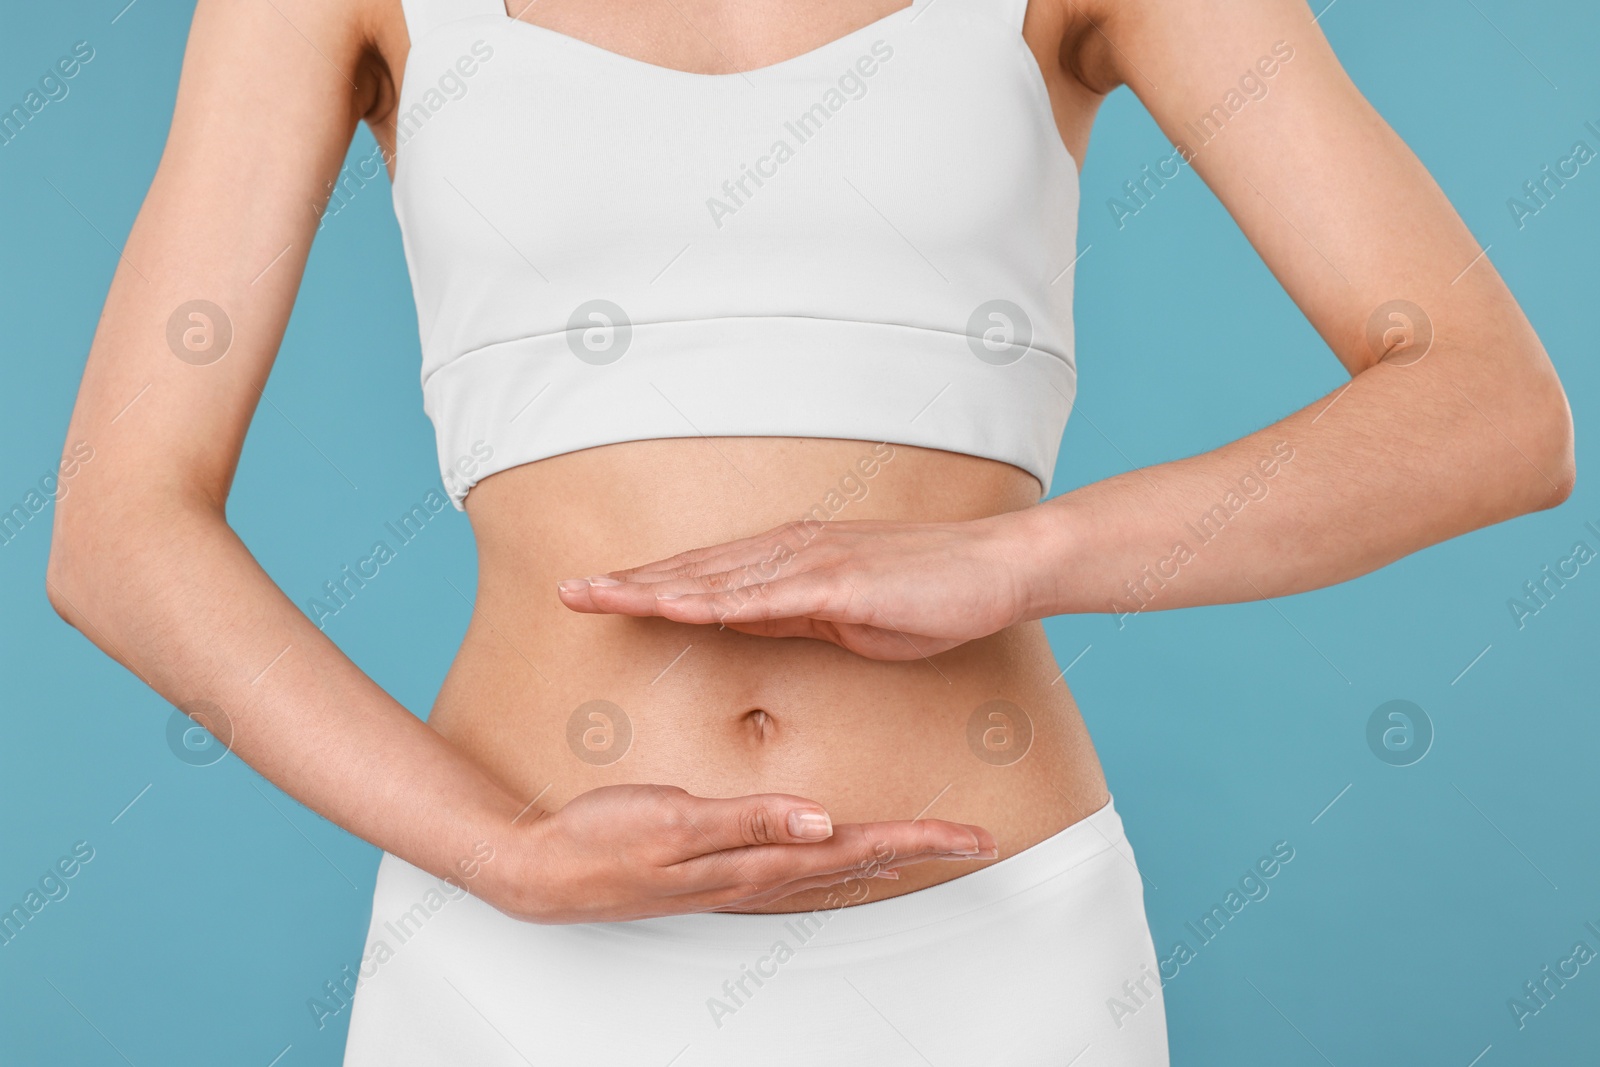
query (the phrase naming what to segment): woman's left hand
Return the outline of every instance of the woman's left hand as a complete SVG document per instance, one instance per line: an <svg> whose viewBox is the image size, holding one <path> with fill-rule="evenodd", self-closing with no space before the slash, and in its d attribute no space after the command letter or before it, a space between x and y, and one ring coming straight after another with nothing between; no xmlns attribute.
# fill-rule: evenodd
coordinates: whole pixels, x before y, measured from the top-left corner
<svg viewBox="0 0 1600 1067"><path fill-rule="evenodd" d="M690 551L643 566L557 583L563 604L579 612L661 617L683 623L724 625L739 632L772 637L805 637L829 641L865 657L882 660L906 660L930 656L1042 614L1033 610L1040 601L1039 577L1046 573L1041 545L1024 531L1026 511L977 520L934 523L871 521L793 522L754 537Z"/></svg>

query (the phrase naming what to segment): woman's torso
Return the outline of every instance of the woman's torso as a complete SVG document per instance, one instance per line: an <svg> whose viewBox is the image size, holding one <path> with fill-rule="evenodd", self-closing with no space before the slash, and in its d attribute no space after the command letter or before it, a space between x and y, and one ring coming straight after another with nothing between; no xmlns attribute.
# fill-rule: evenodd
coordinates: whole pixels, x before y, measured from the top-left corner
<svg viewBox="0 0 1600 1067"><path fill-rule="evenodd" d="M479 550L479 581L473 618L429 721L519 795L552 810L588 788L623 782L667 782L710 797L785 791L824 803L837 823L932 817L983 825L995 835L1003 857L1037 842L1103 805L1107 789L1081 719L1039 623L1022 624L934 657L894 663L870 661L819 641L763 638L662 620L576 614L559 604L554 584L758 532L822 508L835 520L959 521L1029 507L1040 498L1036 478L1010 464L927 448L836 439L728 437L665 439L609 444L510 468L482 480L466 498ZM598 11L576 0L541 0L523 19L662 66L718 72L754 68L803 52L903 6L899 3L792 5L793 15L751 16L719 23L706 5L684 8L689 23L725 27L702 38L657 4L620 0ZM1040 63L1064 142L1080 158L1097 100L1051 62ZM1023 33L1035 56L1056 57L1070 28L1051 3L1035 0ZM907 869L898 883L873 882L873 896L890 896L957 876L973 864L926 863ZM375 32L387 68L401 71L408 41L397 2ZM768 908L791 911L827 906L827 891L812 891Z"/></svg>

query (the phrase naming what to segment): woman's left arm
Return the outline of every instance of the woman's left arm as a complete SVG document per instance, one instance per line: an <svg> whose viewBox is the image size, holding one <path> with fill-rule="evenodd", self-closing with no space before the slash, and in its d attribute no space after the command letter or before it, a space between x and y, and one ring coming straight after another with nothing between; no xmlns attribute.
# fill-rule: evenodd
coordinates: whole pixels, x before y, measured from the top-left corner
<svg viewBox="0 0 1600 1067"><path fill-rule="evenodd" d="M1229 211L1273 273L1352 376L1350 382L1274 424L1202 455L1128 472L993 519L947 524L847 522L791 526L590 581L563 582L561 597L570 608L727 625L748 633L829 639L873 658L900 659L933 654L1020 621L1075 612L1132 612L1275 597L1346 581L1449 537L1564 501L1574 482L1572 424L1564 392L1539 339L1483 251L1421 163L1351 83L1301 0L1241 0L1222 8L1208 0L1075 1L1096 23L1072 67L1096 93L1126 82Z"/></svg>

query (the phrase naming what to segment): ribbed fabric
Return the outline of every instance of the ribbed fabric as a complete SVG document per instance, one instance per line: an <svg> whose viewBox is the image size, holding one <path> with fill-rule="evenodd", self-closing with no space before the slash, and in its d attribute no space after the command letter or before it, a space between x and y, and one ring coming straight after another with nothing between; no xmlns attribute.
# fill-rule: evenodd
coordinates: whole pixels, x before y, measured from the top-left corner
<svg viewBox="0 0 1600 1067"><path fill-rule="evenodd" d="M395 205L412 279L422 345L424 405L436 428L440 465L458 509L472 483L500 469L593 445L655 437L751 435L830 437L919 445L997 459L1029 471L1047 490L1076 385L1071 306L1078 198L1077 169L1056 128L1042 75L1020 32L1024 0L923 0L798 57L742 74L700 75L652 65L507 16L499 0L405 0L412 42L401 88Z"/></svg>

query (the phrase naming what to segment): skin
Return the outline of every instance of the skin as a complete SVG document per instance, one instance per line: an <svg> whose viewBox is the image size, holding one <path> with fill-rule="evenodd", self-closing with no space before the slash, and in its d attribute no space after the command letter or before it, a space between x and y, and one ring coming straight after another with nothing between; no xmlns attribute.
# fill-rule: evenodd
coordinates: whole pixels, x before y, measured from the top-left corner
<svg viewBox="0 0 1600 1067"><path fill-rule="evenodd" d="M1066 146L1081 160L1103 94L1126 83L1175 142L1281 40L1295 55L1191 162L1352 377L1349 384L1256 433L1203 454L1119 475L1046 501L1032 476L994 461L898 445L837 519L817 528L792 524L873 452L872 442L769 438L660 440L604 446L510 469L481 481L466 499L481 558L474 617L426 725L360 672L270 580L226 522L225 505L245 434L290 313L323 196L361 120L392 150L394 102L409 42L396 0L199 0L167 150L124 251L89 358L68 438L97 445L56 514L48 592L61 616L175 704L222 707L237 755L334 823L522 918L543 923L619 919L717 908L784 911L852 903L927 886L1042 840L1105 803L1106 782L1038 620L1054 613L1131 609L1135 582L1145 611L1277 596L1353 578L1442 539L1565 500L1574 479L1570 410L1539 340L1481 250L1419 162L1353 88L1299 0L1033 0L1024 29ZM800 54L895 9L880 0L759 5L723 0L540 0L520 17L642 61L708 74L749 69ZM228 357L198 372L165 348L171 309L200 295L228 309L236 335ZM627 755L609 765L581 759L565 738L574 707L597 698L624 708L633 732ZM1277 454L1271 492L1173 570L1184 529ZM1006 765L984 760L966 739L975 708L1006 699L1033 729L1027 756ZM1433 324L1431 347L1368 344L1373 309L1398 298L1421 306ZM830 815L814 840L792 814Z"/></svg>

